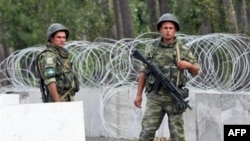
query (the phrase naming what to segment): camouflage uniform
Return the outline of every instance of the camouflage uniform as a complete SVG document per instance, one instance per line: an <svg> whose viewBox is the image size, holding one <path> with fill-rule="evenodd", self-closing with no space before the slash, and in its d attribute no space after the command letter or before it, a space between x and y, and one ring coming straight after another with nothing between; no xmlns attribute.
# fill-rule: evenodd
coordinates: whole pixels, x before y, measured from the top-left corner
<svg viewBox="0 0 250 141"><path fill-rule="evenodd" d="M159 128L166 112L168 116L168 121L171 141L185 141L184 132L184 126L183 113L186 109L181 110L181 111L177 109L172 98L167 90L163 90L163 87L161 87L157 90L153 90L153 85L155 81L154 76L150 74L149 69L148 71L147 66L143 66L141 71L145 72L146 76L146 82L145 86L147 94L147 102L145 111L144 116L142 122L142 130L140 134L140 141L153 141L155 134L156 130ZM177 42L179 46L180 54L180 58L184 59L189 62L193 64L198 63L188 48L183 45L180 45L175 38L173 42L165 44L159 40L153 44L147 56L149 62L151 62L157 66L166 76L172 83L177 85L178 90L182 93L184 98L188 97L188 89L184 88L187 81L187 78L184 70L179 70L179 82L180 83L176 84L177 76L177 72L178 70L176 65L177 57L176 46Z"/></svg>
<svg viewBox="0 0 250 141"><path fill-rule="evenodd" d="M57 86L57 90L60 96L62 102L63 101L73 101L74 99L75 92L79 91L79 83L75 73L73 72L69 58L69 54L67 50L61 47L57 47L49 45L47 45L47 49L46 49L39 55L38 62L38 66L40 73L41 76L44 81L45 85L47 85L53 82L55 82ZM51 94L48 94L48 102L54 102L53 98L52 98Z"/></svg>

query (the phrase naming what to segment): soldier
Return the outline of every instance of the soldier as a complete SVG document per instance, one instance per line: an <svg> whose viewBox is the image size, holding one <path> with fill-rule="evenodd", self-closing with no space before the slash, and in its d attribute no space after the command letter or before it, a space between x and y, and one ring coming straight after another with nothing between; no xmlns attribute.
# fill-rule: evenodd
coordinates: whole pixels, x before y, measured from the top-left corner
<svg viewBox="0 0 250 141"><path fill-rule="evenodd" d="M63 25L59 23L54 23L49 26L47 33L47 40L50 44L46 45L47 48L39 54L37 61L37 67L41 78L40 85L41 90L44 102L53 102L70 101L74 100L75 93L79 91L79 83L75 73L73 72L71 64L69 58L69 53L64 47L65 43L69 36L69 32L67 28Z"/></svg>
<svg viewBox="0 0 250 141"><path fill-rule="evenodd" d="M153 42L146 57L148 61L156 65L165 75L173 84L176 84L176 88L183 94L183 98L188 98L188 90L185 86L187 81L187 77L184 72L186 69L192 76L198 75L200 69L196 59L188 48L180 43L177 39L175 35L180 29L179 21L177 19L174 15L169 13L164 13L159 19L157 23L157 28L161 35L161 39L160 37L159 40ZM150 73L150 69L144 64L140 70L138 84L137 95L134 101L135 107L141 108L142 98L142 94L145 86L145 89L147 100L145 111L142 122L142 129L139 140L142 141L153 141L154 139L156 130L159 128L162 121L166 113L167 115L171 141L185 141L184 131L184 127L183 112L185 112L187 107L184 106L178 107L174 100L171 96L169 91L161 86L156 89L153 87L156 82L155 76Z"/></svg>

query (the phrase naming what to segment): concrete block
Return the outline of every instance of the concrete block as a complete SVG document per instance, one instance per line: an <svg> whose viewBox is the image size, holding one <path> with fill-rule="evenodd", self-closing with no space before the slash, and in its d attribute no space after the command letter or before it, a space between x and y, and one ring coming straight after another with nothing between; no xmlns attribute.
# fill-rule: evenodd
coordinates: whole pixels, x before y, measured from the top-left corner
<svg viewBox="0 0 250 141"><path fill-rule="evenodd" d="M98 88L94 87L83 87L76 95L75 100L84 103L84 120L86 137L95 138L103 137L107 139L114 138L124 138L129 140L138 138L141 128L141 122L143 114L145 110L145 104L147 100L144 94L141 110L136 108L133 103L136 96L137 87L119 87L121 88L103 87ZM190 106L194 109L190 110L189 109L184 113L185 133L186 141L205 141L209 140L218 141L222 141L223 131L223 124L250 124L250 95L247 93L231 93L203 90L191 89L190 93L189 102ZM168 119L166 115L159 129L156 133L156 137L162 137L169 138L169 131L167 121ZM41 103L41 95L39 90L35 91L29 91L29 103Z"/></svg>
<svg viewBox="0 0 250 141"><path fill-rule="evenodd" d="M16 105L0 106L1 115L0 118L0 140L3 141L64 141L85 141L84 115L83 114L83 102L77 101L79 102L70 102L52 103L30 104L22 104Z"/></svg>
<svg viewBox="0 0 250 141"><path fill-rule="evenodd" d="M10 105L19 104L19 94L0 94L0 106L6 105Z"/></svg>
<svg viewBox="0 0 250 141"><path fill-rule="evenodd" d="M197 140L202 141L223 141L224 134L223 129L225 124L250 124L250 120L248 112L249 110L247 106L250 102L248 101L248 97L250 97L250 95L246 94L239 94L235 93L233 94L229 93L217 94L205 94L197 93L196 96L196 118L197 136Z"/></svg>

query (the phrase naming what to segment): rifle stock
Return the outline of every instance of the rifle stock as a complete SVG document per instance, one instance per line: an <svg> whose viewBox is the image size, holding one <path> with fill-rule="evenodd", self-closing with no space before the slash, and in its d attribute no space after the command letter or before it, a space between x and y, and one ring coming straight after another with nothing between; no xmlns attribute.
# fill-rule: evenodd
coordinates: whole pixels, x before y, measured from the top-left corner
<svg viewBox="0 0 250 141"><path fill-rule="evenodd" d="M133 51L133 56L137 59L141 61L145 64L146 64L153 74L155 76L156 80L160 81L160 82L164 88L169 90L171 91L170 93L171 95L178 104L183 104L191 110L192 110L192 109L188 103L188 101L185 101L180 93L173 83L169 81L169 79L162 73L160 69L153 64L150 63L136 50Z"/></svg>

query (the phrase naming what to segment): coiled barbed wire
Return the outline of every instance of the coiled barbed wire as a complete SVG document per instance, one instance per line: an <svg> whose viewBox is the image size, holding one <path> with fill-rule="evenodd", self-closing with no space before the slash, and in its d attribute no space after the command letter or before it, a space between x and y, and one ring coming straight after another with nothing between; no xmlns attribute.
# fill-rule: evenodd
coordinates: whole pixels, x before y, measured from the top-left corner
<svg viewBox="0 0 250 141"><path fill-rule="evenodd" d="M73 64L73 68L79 77L81 87L92 86L100 88L100 113L102 122L104 127L112 136L117 137L125 136L122 132L127 131L132 122L126 120L129 116L133 118L135 111L131 111L133 103L129 95L124 95L120 86L129 90L133 87L136 87L138 71L141 62L135 59L132 55L133 49L138 49L143 53L147 52L152 42L159 37L159 33L145 33L133 39L128 39L116 40L105 38L97 38L94 42L84 41L71 41L67 42L65 47L69 50ZM199 75L193 77L188 74L189 81L187 86L191 88L194 87L205 90L214 89L220 91L249 91L250 87L250 71L249 67L250 61L250 37L246 35L237 34L216 33L205 35L193 35L177 34L178 39L184 44L189 47L197 59L201 69ZM0 62L0 92L13 91L30 91L39 87L34 63L38 54L47 47L43 45L39 45L31 47L13 52L9 57ZM121 118L125 122L117 123L109 118L112 117ZM120 114L111 115L118 112ZM127 103L120 102L127 101Z"/></svg>

